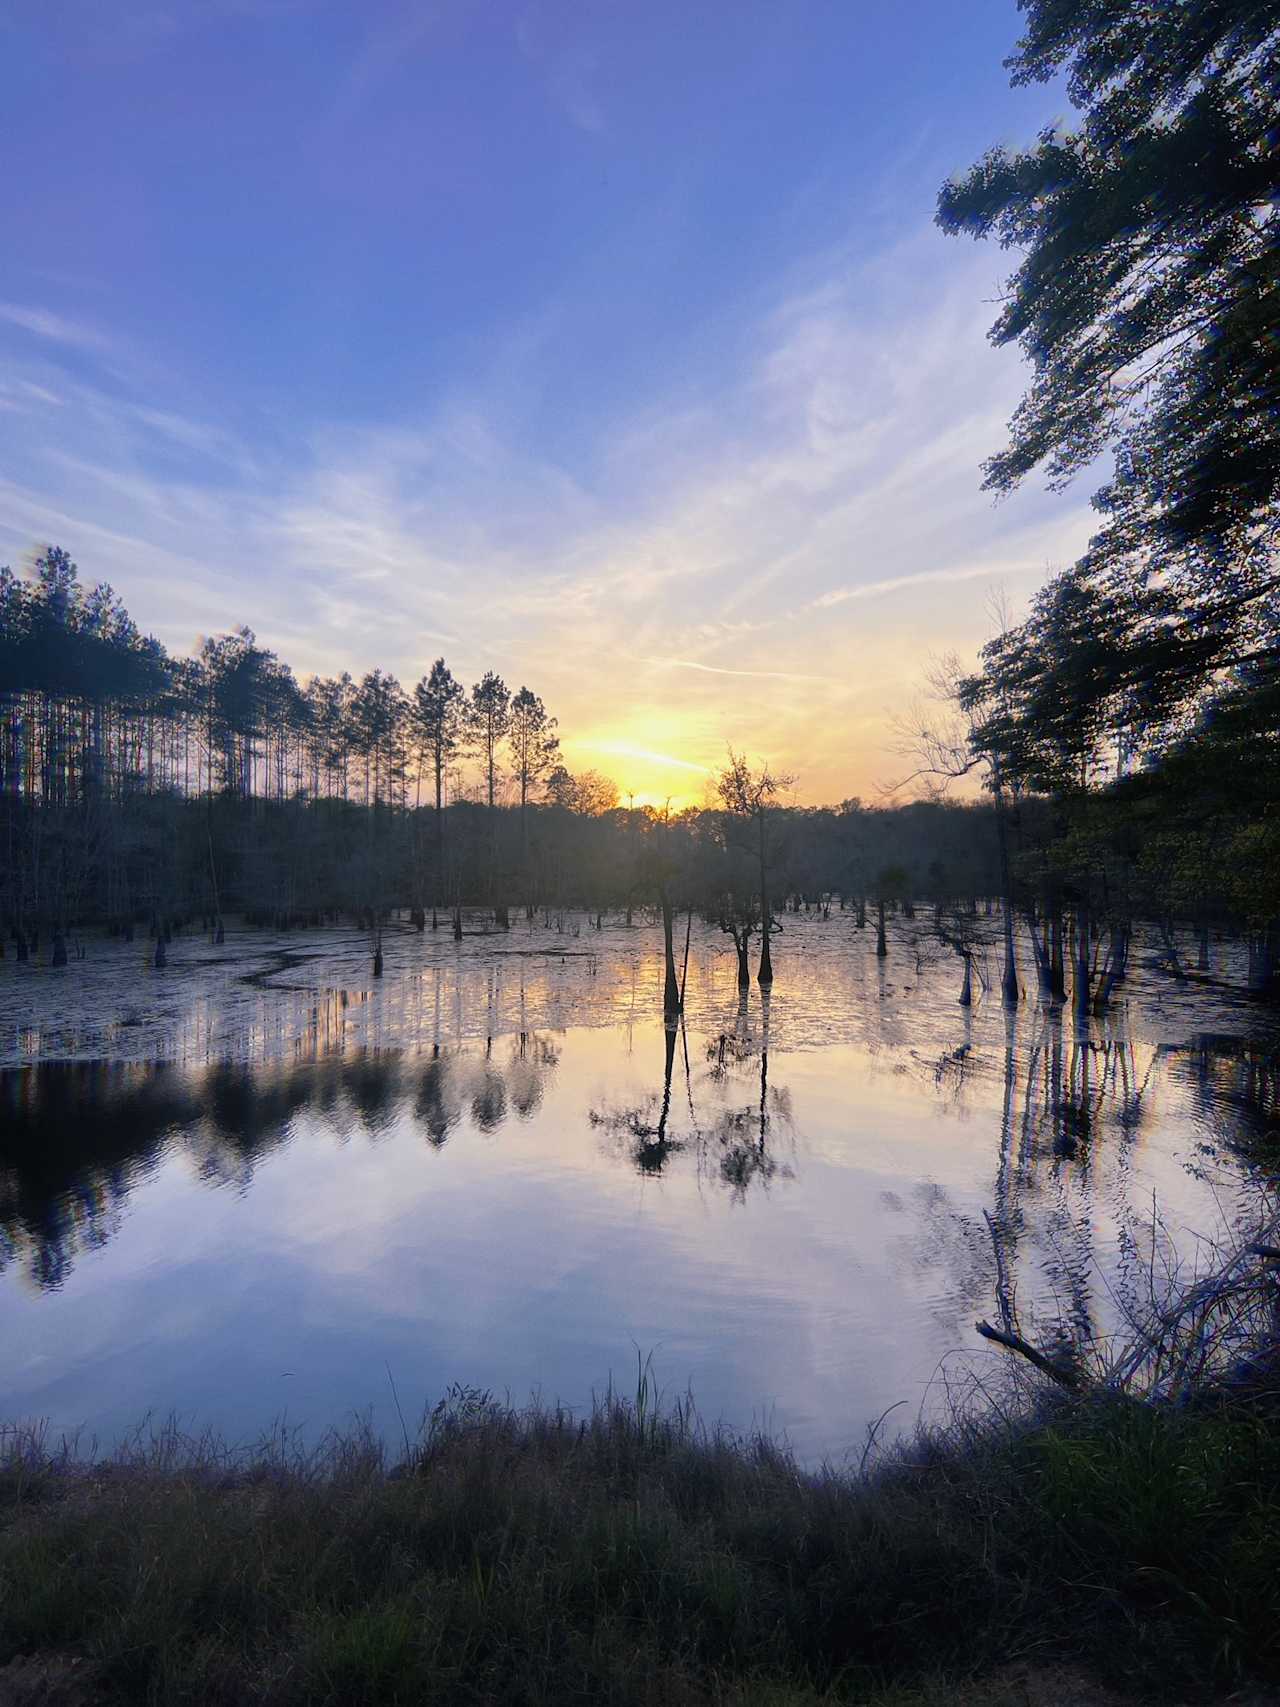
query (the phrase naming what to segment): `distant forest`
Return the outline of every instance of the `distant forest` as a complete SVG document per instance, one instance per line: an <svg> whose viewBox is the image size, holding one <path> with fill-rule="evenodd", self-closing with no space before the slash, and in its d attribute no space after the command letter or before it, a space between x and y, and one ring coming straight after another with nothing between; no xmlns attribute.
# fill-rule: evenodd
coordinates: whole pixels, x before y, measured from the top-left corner
<svg viewBox="0 0 1280 1707"><path fill-rule="evenodd" d="M1123 978L1133 920L1158 922L1175 975L1185 976L1174 925L1199 932L1199 970L1209 971L1211 930L1247 936L1253 989L1273 994L1280 946L1280 768L1275 668L1268 658L1225 678L1203 661L1192 693L1167 687L1162 724L1145 705L1123 730L1109 710L1097 603L1073 598L1069 575L1050 584L1025 623L990 643L978 674L938 673L938 718L918 717L903 734L928 797L897 804L785 805L789 781L729 753L711 806L675 813L619 806L616 786L594 772L572 776L561 761L554 717L527 686L512 692L492 670L467 690L439 658L410 691L385 672L300 682L247 628L206 640L193 658L177 659L140 631L110 587L83 585L67 553L49 546L25 579L0 568L0 903L5 941L21 961L42 945L60 963L76 926L150 933L159 963L174 925L195 921L220 941L228 914L278 928L346 918L368 924L379 971L382 924L398 912L409 926L462 929L463 909L485 909L500 929L519 911L660 912L668 933L668 1007L676 1003L670 945L675 914L696 911L733 936L744 982L753 941L768 983L772 924L787 907L846 908L883 938L885 913L923 908L968 970L979 918L995 910L1005 925L1004 997L1016 1002L1033 976L1042 994L1102 1007ZM983 797L962 803L944 795L949 778L980 774ZM1016 966L1015 939L1031 941L1035 970ZM464 761L480 781L464 796L458 784Z"/></svg>

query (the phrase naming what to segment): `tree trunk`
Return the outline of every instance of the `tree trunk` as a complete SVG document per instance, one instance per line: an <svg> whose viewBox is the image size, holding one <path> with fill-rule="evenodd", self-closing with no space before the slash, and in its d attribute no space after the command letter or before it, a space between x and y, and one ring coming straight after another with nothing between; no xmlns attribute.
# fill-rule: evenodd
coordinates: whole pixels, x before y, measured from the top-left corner
<svg viewBox="0 0 1280 1707"><path fill-rule="evenodd" d="M762 946L757 978L760 985L772 985L773 975L770 946L771 926L770 907L767 884L766 838L764 810L762 806L759 812L759 849Z"/></svg>
<svg viewBox="0 0 1280 1707"><path fill-rule="evenodd" d="M1002 977L1002 999L1007 1007L1017 1006L1020 997L1016 961L1011 874L1008 850L1008 829L1003 798L997 788L996 803L996 817L1001 878L1004 954Z"/></svg>
<svg viewBox="0 0 1280 1707"><path fill-rule="evenodd" d="M1047 920L1042 938L1034 913L1028 911L1027 922L1032 948L1036 964L1037 978L1041 996L1046 1000L1052 997L1052 981L1050 960L1049 931Z"/></svg>
<svg viewBox="0 0 1280 1707"><path fill-rule="evenodd" d="M664 1016L670 1017L678 1014L680 1002L679 985L675 966L673 940L673 910L665 885L659 892L663 924L665 967L663 1008Z"/></svg>
<svg viewBox="0 0 1280 1707"><path fill-rule="evenodd" d="M887 946L885 928L885 905L883 897L877 899L877 929L876 956L882 960L887 958Z"/></svg>
<svg viewBox="0 0 1280 1707"><path fill-rule="evenodd" d="M1277 961L1277 949L1280 944L1280 925L1274 922L1250 934L1248 948L1248 989L1253 995L1267 996L1275 993Z"/></svg>
<svg viewBox="0 0 1280 1707"><path fill-rule="evenodd" d="M1106 963L1093 1004L1093 1011L1100 1014L1108 1008L1115 988L1123 979L1127 965L1128 943L1128 933L1125 926L1117 924L1111 927L1109 950Z"/></svg>
<svg viewBox="0 0 1280 1707"><path fill-rule="evenodd" d="M1091 934L1088 910L1082 904L1076 911L1075 970L1073 992L1073 1001L1077 1021L1083 1023L1087 1018L1090 1006Z"/></svg>
<svg viewBox="0 0 1280 1707"><path fill-rule="evenodd" d="M1063 948L1063 919L1060 905L1054 905L1050 929L1050 972L1051 994L1055 1000L1064 1001L1066 996Z"/></svg>

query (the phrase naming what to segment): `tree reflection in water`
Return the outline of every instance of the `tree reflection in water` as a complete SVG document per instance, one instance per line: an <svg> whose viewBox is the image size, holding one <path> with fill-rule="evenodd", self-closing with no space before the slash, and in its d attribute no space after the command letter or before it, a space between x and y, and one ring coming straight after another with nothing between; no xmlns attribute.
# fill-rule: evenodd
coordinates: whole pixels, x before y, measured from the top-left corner
<svg viewBox="0 0 1280 1707"><path fill-rule="evenodd" d="M533 1033L511 1040L510 1059L500 1066L490 1045L483 1060L436 1046L420 1068L396 1050L370 1050L289 1062L217 1062L194 1074L166 1064L42 1063L0 1072L0 1271L18 1263L36 1288L53 1291L64 1283L79 1255L102 1245L117 1231L127 1197L171 1153L179 1151L208 1186L248 1189L262 1160L291 1142L299 1115L310 1114L345 1143L354 1130L381 1140L405 1118L438 1150L467 1110L477 1131L496 1132L511 1109L519 1119L533 1116L560 1055L556 1044Z"/></svg>
<svg viewBox="0 0 1280 1707"><path fill-rule="evenodd" d="M603 1101L589 1112L591 1124L606 1133L642 1175L661 1176L672 1158L688 1153L695 1155L699 1178L716 1178L740 1202L754 1183L766 1186L775 1176L794 1177L791 1164L781 1166L771 1149L771 1129L780 1121L790 1133L792 1108L787 1093L769 1084L769 1033L770 991L760 992L760 1030L753 1029L749 990L740 990L731 1024L711 1038L704 1049L705 1070L694 1079L684 1023L664 1027L662 1092L648 1094L642 1101L619 1107ZM673 1079L678 1041L682 1050L688 1119L673 1130ZM745 1081L752 1085L752 1096L745 1102L738 1098Z"/></svg>
<svg viewBox="0 0 1280 1707"><path fill-rule="evenodd" d="M898 1245L901 1256L918 1276L943 1280L933 1297L937 1314L957 1331L990 1308L1001 1271L1015 1294L1018 1287L1053 1301L1051 1322L1064 1337L1057 1349L1065 1354L1107 1332L1107 1319L1139 1307L1150 1293L1152 1265L1162 1254L1172 1260L1158 1205L1131 1187L1139 1144L1151 1134L1159 1107L1152 1086L1161 1066L1204 1083L1203 1126L1220 1134L1221 1145L1202 1147L1233 1181L1252 1132L1275 1131L1280 1108L1276 1055L1232 1038L1196 1037L1189 1046L1135 1045L1123 1009L1080 1019L1056 1003L1007 1010L1003 1050L993 1063L974 1054L970 1015L956 1044L924 1067L953 1112L963 1114L974 1086L994 1064L1001 1077L995 1165L988 1205L976 1212L960 1207L949 1190L926 1181L907 1194L882 1193L883 1208L914 1223ZM1096 1149L1106 1134L1114 1136L1109 1180L1099 1182ZM1097 1244L1101 1229L1114 1244L1103 1263Z"/></svg>
<svg viewBox="0 0 1280 1707"><path fill-rule="evenodd" d="M861 1069L873 1075L915 1073L938 1112L992 1124L989 1187L978 1203L927 1181L884 1193L884 1211L904 1224L896 1254L935 1295L938 1313L954 1323L990 1307L997 1251L1013 1285L1056 1296L1078 1336L1094 1331L1099 1317L1099 1252L1106 1258L1106 1294L1122 1302L1140 1293L1156 1236L1144 1194L1127 1183L1162 1104L1152 1088L1158 1078L1183 1085L1196 1113L1201 1169L1274 1166L1280 1110L1280 1075L1274 1050L1233 1036L1202 1031L1185 1046L1134 1044L1123 1009L1080 1023L1059 1004L1025 1005L998 1018L994 1043L972 1011L947 1007L950 1046L915 1052L905 1016L872 1000L857 1010ZM337 995L310 1003L311 1022L288 1056L213 1063L195 1071L172 1065L38 1064L0 1072L0 1267L17 1267L40 1290L61 1287L80 1255L114 1237L131 1190L175 1154L207 1185L247 1190L263 1160L291 1142L302 1117L344 1142L355 1134L381 1141L402 1128L436 1152L460 1129L488 1136L539 1116L565 1044L533 1029L502 1033L502 991L495 976L488 996L493 1030L474 1044L441 1042L441 987L435 984L435 1039L412 1051L344 1042ZM586 1111L606 1150L648 1179L685 1169L738 1202L794 1175L795 1136L790 1097L772 1078L770 994L741 991L719 1021L702 1018L696 1043L683 1023L658 1032L652 1089L639 1098L593 1101ZM511 1021L525 1018L523 983L517 1008L507 1003Z"/></svg>

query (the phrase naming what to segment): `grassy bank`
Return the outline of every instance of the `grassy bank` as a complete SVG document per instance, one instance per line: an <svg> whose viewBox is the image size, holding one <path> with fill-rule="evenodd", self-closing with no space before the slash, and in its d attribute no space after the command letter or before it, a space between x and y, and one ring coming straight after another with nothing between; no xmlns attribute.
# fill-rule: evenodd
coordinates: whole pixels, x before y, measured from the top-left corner
<svg viewBox="0 0 1280 1707"><path fill-rule="evenodd" d="M110 1464L72 1466L30 1437L13 1436L0 1485L0 1656L79 1657L69 1700L138 1702L783 1702L949 1700L951 1686L1017 1661L1082 1666L1125 1694L1187 1700L1280 1676L1280 1429L1265 1385L1176 1408L1095 1396L1057 1401L1031 1425L992 1422L961 1437L921 1436L871 1478L803 1474L770 1444L702 1433L687 1413L651 1414L643 1402L607 1401L585 1422L547 1410L517 1414L462 1393L436 1413L408 1464L389 1472L373 1442L351 1438L306 1461L268 1450L234 1469L170 1436Z"/></svg>
<svg viewBox="0 0 1280 1707"><path fill-rule="evenodd" d="M702 1428L690 1407L661 1407L644 1372L632 1398L606 1397L585 1419L554 1409L513 1410L455 1389L394 1464L370 1435L355 1433L306 1456L281 1439L235 1455L168 1430L97 1461L27 1430L9 1430L0 1453L0 1702L327 1703L718 1703L770 1707L841 1701L912 1707L954 1702L1196 1701L1243 1690L1261 1702L1280 1681L1280 1406L1274 1261L1242 1248L1146 1317L1127 1344L1037 1369L1013 1359L1001 1392L960 1407L947 1429L920 1430L869 1468L807 1474L775 1443ZM1022 1331L1001 1290L1003 1329Z"/></svg>

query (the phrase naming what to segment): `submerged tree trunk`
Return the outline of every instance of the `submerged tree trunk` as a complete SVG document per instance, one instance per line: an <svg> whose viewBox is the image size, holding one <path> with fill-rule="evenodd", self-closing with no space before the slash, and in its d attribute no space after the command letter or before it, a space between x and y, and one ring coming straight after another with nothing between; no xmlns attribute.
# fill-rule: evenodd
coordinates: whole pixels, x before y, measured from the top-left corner
<svg viewBox="0 0 1280 1707"><path fill-rule="evenodd" d="M1002 998L1007 1006L1017 1006L1020 996L1016 960L1013 911L1011 901L1006 898L1003 903L1003 933L1004 949L1002 979Z"/></svg>
<svg viewBox="0 0 1280 1707"><path fill-rule="evenodd" d="M1114 991L1124 978L1127 968L1129 934L1127 927L1121 924L1114 924L1111 928L1108 955L1093 1004L1095 1014L1104 1012L1109 1005Z"/></svg>
<svg viewBox="0 0 1280 1707"><path fill-rule="evenodd" d="M1014 927L1012 885L1008 843L1008 827L1003 793L997 777L995 805L1001 884L1001 897L1004 953L1002 975L1002 998L1006 1006L1011 1007L1018 1005L1020 995L1017 972Z"/></svg>
<svg viewBox="0 0 1280 1707"><path fill-rule="evenodd" d="M1268 996L1276 993L1278 951L1280 947L1280 924L1272 922L1250 934L1248 944L1248 989L1253 995Z"/></svg>
<svg viewBox="0 0 1280 1707"><path fill-rule="evenodd" d="M735 932L735 945L737 950L738 964L738 972L737 981L739 989L744 989L750 986L750 971L748 950L749 946L749 933L745 929L739 937Z"/></svg>
<svg viewBox="0 0 1280 1707"><path fill-rule="evenodd" d="M1026 916L1029 935L1036 966L1038 984L1041 996L1046 1000L1052 998L1052 983L1048 926L1046 922L1043 939L1034 912L1029 911Z"/></svg>
<svg viewBox="0 0 1280 1707"><path fill-rule="evenodd" d="M680 989L675 967L673 939L673 909L665 885L659 892L663 924L665 964L663 1006L664 1015L669 1017L678 1014L680 1006Z"/></svg>
<svg viewBox="0 0 1280 1707"><path fill-rule="evenodd" d="M1050 926L1050 991L1054 1000L1065 1001L1066 994L1063 939L1064 935L1063 917L1060 905L1054 904Z"/></svg>
<svg viewBox="0 0 1280 1707"><path fill-rule="evenodd" d="M1083 1024L1087 1019L1090 1003L1091 953L1091 934L1089 914L1085 905L1076 908L1075 925L1075 967L1073 989L1073 1003L1077 1021Z"/></svg>
<svg viewBox="0 0 1280 1707"><path fill-rule="evenodd" d="M1165 952L1171 974L1179 981L1186 981L1174 933L1173 920L1162 917L1160 923L1161 936L1165 946Z"/></svg>
<svg viewBox="0 0 1280 1707"><path fill-rule="evenodd" d="M758 983L763 986L772 984L773 978L770 944L771 930L771 918L767 879L765 812L762 804L758 814L762 946L758 974Z"/></svg>

